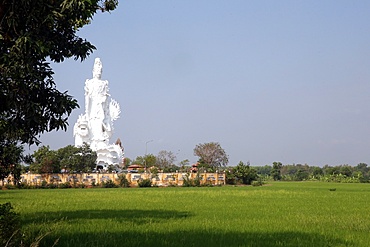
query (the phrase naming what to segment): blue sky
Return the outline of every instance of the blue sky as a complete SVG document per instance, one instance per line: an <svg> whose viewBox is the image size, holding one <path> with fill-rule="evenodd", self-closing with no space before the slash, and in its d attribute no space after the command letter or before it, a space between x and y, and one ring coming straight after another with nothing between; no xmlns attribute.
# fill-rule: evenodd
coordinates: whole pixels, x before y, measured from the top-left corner
<svg viewBox="0 0 370 247"><path fill-rule="evenodd" d="M121 0L118 8L110 14L97 14L91 24L78 33L99 48L83 63L71 59L59 64L53 65L57 87L61 90L66 90L78 100L81 108L74 111L70 119L70 129L66 132L54 132L42 135L43 144L55 149L74 143L72 129L78 115L84 112L84 81L91 77L94 58L99 56L103 63L103 78L109 81L111 96L120 103L122 110L121 118L114 123L115 131L113 142L119 137L124 145L126 156L132 159L145 154L146 142L152 140L147 146L148 153L157 154L161 149L176 153L179 161L186 159L196 163L197 159L193 154L194 145L211 141L219 142L229 155L231 166L243 161L256 166L270 164L275 161L280 161L284 164L335 165L345 164L356 165L361 162L370 163L370 1L267 1L225 0L202 1L197 0L177 1Z"/></svg>

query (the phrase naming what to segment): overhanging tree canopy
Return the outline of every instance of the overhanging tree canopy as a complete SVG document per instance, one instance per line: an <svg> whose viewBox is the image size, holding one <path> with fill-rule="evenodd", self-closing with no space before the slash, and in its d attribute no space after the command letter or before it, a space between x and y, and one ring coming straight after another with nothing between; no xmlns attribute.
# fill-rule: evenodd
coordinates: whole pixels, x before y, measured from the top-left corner
<svg viewBox="0 0 370 247"><path fill-rule="evenodd" d="M73 109L78 107L77 101L65 92L57 91L53 76L53 72L48 61L61 62L66 58L72 57L76 60L84 60L95 48L92 44L76 35L78 29L89 23L97 11L110 11L115 9L118 3L116 0L0 0L0 138L17 141L30 144L39 143L37 136L43 132L67 128L67 119Z"/></svg>

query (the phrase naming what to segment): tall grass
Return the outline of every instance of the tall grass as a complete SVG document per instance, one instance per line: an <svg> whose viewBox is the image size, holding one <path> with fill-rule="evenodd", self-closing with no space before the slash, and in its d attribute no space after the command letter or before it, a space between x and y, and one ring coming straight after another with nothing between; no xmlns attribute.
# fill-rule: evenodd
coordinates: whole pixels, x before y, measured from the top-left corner
<svg viewBox="0 0 370 247"><path fill-rule="evenodd" d="M239 187L224 186L220 187L183 188L179 187L163 188L105 189L32 190L14 190L0 191L0 203L10 202L21 215L24 228L31 239L45 232L50 232L41 242L41 246L50 246L59 238L58 246L266 246L370 246L370 184L340 184L312 182L276 182L269 185L258 187L247 186Z"/></svg>

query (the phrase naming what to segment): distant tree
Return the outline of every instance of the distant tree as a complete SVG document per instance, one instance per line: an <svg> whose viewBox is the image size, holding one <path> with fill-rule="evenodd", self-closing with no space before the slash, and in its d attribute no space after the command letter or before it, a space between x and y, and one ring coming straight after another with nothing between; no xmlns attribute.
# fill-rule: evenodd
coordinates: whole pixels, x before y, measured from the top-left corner
<svg viewBox="0 0 370 247"><path fill-rule="evenodd" d="M56 151L49 149L51 148L47 145L48 146L42 146L40 147L33 153L34 161L35 162L30 165L30 170L35 173L56 173L60 172L60 165L59 158Z"/></svg>
<svg viewBox="0 0 370 247"><path fill-rule="evenodd" d="M272 167L268 165L264 165L266 166L256 166L252 167L257 171L257 174L264 176L270 176L271 174Z"/></svg>
<svg viewBox="0 0 370 247"><path fill-rule="evenodd" d="M370 178L370 169L366 163L359 163L355 168L354 166L354 171L358 173L356 174L361 174L361 182L369 182Z"/></svg>
<svg viewBox="0 0 370 247"><path fill-rule="evenodd" d="M144 166L145 162L145 160L144 156L137 156L131 163L131 164L140 165Z"/></svg>
<svg viewBox="0 0 370 247"><path fill-rule="evenodd" d="M52 150L51 151L49 146L42 146L37 150L35 151L33 155L34 159L34 164L33 162L30 166L30 170L35 173L59 173L61 169L60 166L60 161L56 151Z"/></svg>
<svg viewBox="0 0 370 247"><path fill-rule="evenodd" d="M249 185L254 181L258 179L258 177L257 173L255 169L251 168L249 162L246 164L244 164L241 160L238 165L234 168L233 167L233 172L236 178L242 181L243 184L245 184Z"/></svg>
<svg viewBox="0 0 370 247"><path fill-rule="evenodd" d="M144 165L145 164L147 168L150 167L155 166L157 161L157 159L155 155L151 154L146 154L148 155L144 156L144 161L145 161Z"/></svg>
<svg viewBox="0 0 370 247"><path fill-rule="evenodd" d="M342 165L344 166L340 166L340 174L344 175L348 177L351 177L352 176L352 172L353 172L351 167L348 165Z"/></svg>
<svg viewBox="0 0 370 247"><path fill-rule="evenodd" d="M309 174L310 175L308 170L302 168L298 168L297 173L295 175L295 180L301 181L306 180L309 178Z"/></svg>
<svg viewBox="0 0 370 247"><path fill-rule="evenodd" d="M356 171L360 171L364 174L368 173L369 172L369 168L367 164L365 163L359 163L355 168Z"/></svg>
<svg viewBox="0 0 370 247"><path fill-rule="evenodd" d="M323 168L324 174L327 175L336 175L340 174L340 168L337 166L334 167L326 165Z"/></svg>
<svg viewBox="0 0 370 247"><path fill-rule="evenodd" d="M186 159L179 162L180 167L181 166L189 166L190 162L188 159Z"/></svg>
<svg viewBox="0 0 370 247"><path fill-rule="evenodd" d="M137 156L136 159L131 162L133 164L141 165L142 166L146 166L148 168L154 166L156 166L156 156L155 156L152 154L148 154L144 156Z"/></svg>
<svg viewBox="0 0 370 247"><path fill-rule="evenodd" d="M123 161L123 164L124 168L128 168L128 166L130 166L132 162L132 160L130 158L126 157L125 157Z"/></svg>
<svg viewBox="0 0 370 247"><path fill-rule="evenodd" d="M75 170L75 165L78 161L76 157L76 154L79 153L79 148L72 145L67 145L69 146L63 147L57 150L57 155L60 162L60 167L62 170L67 171Z"/></svg>
<svg viewBox="0 0 370 247"><path fill-rule="evenodd" d="M288 164L283 166L280 169L280 175L283 177L289 177L292 181L292 179L296 174L299 168L295 164L291 165Z"/></svg>
<svg viewBox="0 0 370 247"><path fill-rule="evenodd" d="M324 175L324 174L323 170L319 167L314 167L312 170L312 175L317 179L322 176Z"/></svg>
<svg viewBox="0 0 370 247"><path fill-rule="evenodd" d="M218 142L210 142L210 143L198 144L194 149L194 155L199 157L200 162L215 168L216 167L226 166L228 163L228 156L225 151Z"/></svg>
<svg viewBox="0 0 370 247"><path fill-rule="evenodd" d="M282 163L280 162L273 162L273 166L271 171L271 175L275 181L280 180L281 180L281 173Z"/></svg>
<svg viewBox="0 0 370 247"><path fill-rule="evenodd" d="M90 172L95 168L96 164L97 155L96 152L92 151L88 144L84 143L81 147L78 147L77 153L74 155L75 161L73 164L73 166L72 170L80 172Z"/></svg>
<svg viewBox="0 0 370 247"><path fill-rule="evenodd" d="M173 166L175 161L176 161L176 157L174 153L171 151L161 150L156 157L156 165L161 169L169 168Z"/></svg>
<svg viewBox="0 0 370 247"><path fill-rule="evenodd" d="M49 146L42 146L37 150L36 150L32 156L34 157L34 162L30 166L30 170L35 173L59 173L63 169L70 172L91 172L96 165L95 163L97 157L96 152L93 152L85 142L82 147L75 147L71 145L58 149L57 151L51 150Z"/></svg>
<svg viewBox="0 0 370 247"><path fill-rule="evenodd" d="M180 171L185 172L190 170L190 165L189 167L190 161L187 159L180 161L179 165L180 169Z"/></svg>

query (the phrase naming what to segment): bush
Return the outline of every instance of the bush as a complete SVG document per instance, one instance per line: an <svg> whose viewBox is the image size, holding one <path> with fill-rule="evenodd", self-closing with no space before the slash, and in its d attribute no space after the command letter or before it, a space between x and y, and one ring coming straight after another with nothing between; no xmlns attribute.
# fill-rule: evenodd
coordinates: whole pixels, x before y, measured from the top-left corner
<svg viewBox="0 0 370 247"><path fill-rule="evenodd" d="M71 186L70 182L67 182L59 184L59 188L65 189L66 188L72 188L72 184Z"/></svg>
<svg viewBox="0 0 370 247"><path fill-rule="evenodd" d="M190 176L190 174L188 174L184 177L183 184L182 186L185 187L199 187L201 185L200 180L199 173L198 173L196 178L195 179L191 179Z"/></svg>
<svg viewBox="0 0 370 247"><path fill-rule="evenodd" d="M151 187L152 185L152 183L150 179L142 179L144 180L141 180L138 182L138 186L141 187Z"/></svg>
<svg viewBox="0 0 370 247"><path fill-rule="evenodd" d="M32 189L35 187L24 182L23 182L19 184L18 187L20 189Z"/></svg>
<svg viewBox="0 0 370 247"><path fill-rule="evenodd" d="M119 186L122 187L130 187L130 183L124 174L120 175L118 177Z"/></svg>
<svg viewBox="0 0 370 247"><path fill-rule="evenodd" d="M111 180L109 180L105 182L102 182L102 187L105 188L115 188L119 187Z"/></svg>
<svg viewBox="0 0 370 247"><path fill-rule="evenodd" d="M238 165L233 169L233 173L238 180L242 182L242 184L244 184L248 185L252 183L252 181L254 181L258 179L257 173L255 169L251 168L249 163L245 164L241 161L240 161Z"/></svg>
<svg viewBox="0 0 370 247"><path fill-rule="evenodd" d="M18 214L13 211L13 208L10 203L6 203L4 204L0 204L0 245L3 246L18 246L21 242L20 222Z"/></svg>
<svg viewBox="0 0 370 247"><path fill-rule="evenodd" d="M9 183L5 185L5 188L8 189L15 189L17 188L13 185Z"/></svg>
<svg viewBox="0 0 370 247"><path fill-rule="evenodd" d="M47 182L44 180L42 181L40 186L42 187L40 188L46 188L47 186Z"/></svg>
<svg viewBox="0 0 370 247"><path fill-rule="evenodd" d="M262 186L263 184L262 180L260 178L259 180L253 181L252 181L251 185L254 186Z"/></svg>
<svg viewBox="0 0 370 247"><path fill-rule="evenodd" d="M237 180L234 174L229 171L226 171L226 184L231 185L236 185L237 181Z"/></svg>

